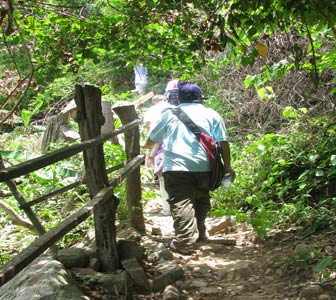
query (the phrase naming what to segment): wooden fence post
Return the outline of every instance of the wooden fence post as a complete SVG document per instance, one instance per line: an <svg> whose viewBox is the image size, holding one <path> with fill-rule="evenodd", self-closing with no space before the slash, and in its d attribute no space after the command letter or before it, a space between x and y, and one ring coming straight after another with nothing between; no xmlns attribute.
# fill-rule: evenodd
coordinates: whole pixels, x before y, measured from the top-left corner
<svg viewBox="0 0 336 300"><path fill-rule="evenodd" d="M130 220L131 225L137 230L141 233L145 233L145 225L142 206L141 201L141 184L140 167L138 167L127 177L126 182L126 188L128 213ZM138 126L132 130L125 132L125 148L128 161L140 154L140 139L139 126ZM137 118L135 107L132 103L131 105L122 106L113 108L113 109L120 118L123 125L125 125L131 122Z"/></svg>
<svg viewBox="0 0 336 300"><path fill-rule="evenodd" d="M118 203L118 199L114 196L98 204L94 209L95 234L98 258L102 266L102 271L116 271L119 267L119 261L116 242L115 216ZM88 140L99 136L101 132L101 127L105 121L102 113L101 98L101 90L91 85L76 85L75 90L75 98L77 109L77 119L79 126L79 131L82 141ZM84 151L84 160L87 180L90 193L92 198L103 188L108 186L108 179L105 165L105 161L102 143L89 149Z"/></svg>

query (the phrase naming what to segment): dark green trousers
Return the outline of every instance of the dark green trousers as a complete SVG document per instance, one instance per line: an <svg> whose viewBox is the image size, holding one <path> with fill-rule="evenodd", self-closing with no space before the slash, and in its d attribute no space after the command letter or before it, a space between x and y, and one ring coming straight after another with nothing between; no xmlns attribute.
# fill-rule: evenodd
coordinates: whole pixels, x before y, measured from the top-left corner
<svg viewBox="0 0 336 300"><path fill-rule="evenodd" d="M173 171L163 172L165 188L169 196L169 203L173 219L175 232L174 245L181 248L191 248L200 236L204 236L206 231L205 220L211 207L210 205L209 188L210 172L193 172Z"/></svg>

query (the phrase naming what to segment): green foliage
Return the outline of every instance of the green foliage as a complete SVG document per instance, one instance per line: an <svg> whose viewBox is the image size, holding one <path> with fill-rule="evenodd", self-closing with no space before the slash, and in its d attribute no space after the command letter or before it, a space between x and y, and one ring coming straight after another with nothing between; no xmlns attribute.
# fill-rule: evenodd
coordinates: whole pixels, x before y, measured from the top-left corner
<svg viewBox="0 0 336 300"><path fill-rule="evenodd" d="M320 274L320 281L322 281L324 279L329 279L333 271L333 267L335 267L336 263L332 256L324 256L318 260L313 269L313 272L316 273Z"/></svg>
<svg viewBox="0 0 336 300"><path fill-rule="evenodd" d="M222 210L227 213L227 206L231 212L241 214L242 210L246 214L245 219L249 220L256 231L261 237L265 236L267 229L276 223L286 226L294 223L306 227L306 234L310 234L321 228L335 224L336 219L334 213L336 203L335 198L336 175L335 159L336 143L335 136L336 124L329 117L306 120L302 119L296 119L296 123L289 126L285 134L268 134L240 149L233 149L233 152L239 151L239 155L235 155L235 165L238 174L231 191L227 192L219 190L214 196L216 200L217 214ZM237 207L234 212L233 207Z"/></svg>
<svg viewBox="0 0 336 300"><path fill-rule="evenodd" d="M94 0L94 9L86 16L78 16L84 1L73 1L71 6L65 1L60 1L50 9L52 1L23 3L19 1L14 4L14 17L17 25L12 35L2 35L1 86L6 87L0 96L0 104L10 110L16 105L26 129L2 136L1 151L7 165L15 164L35 156L33 149L25 149L30 142L23 141L22 134L29 134L29 140L36 140L38 136L28 130L30 118L40 111L45 115L55 114L64 103L73 97L75 83L89 83L100 87L104 98L112 103L133 101L133 66L141 61L150 68L151 86L157 86L170 71L178 71L192 79L202 70L204 77L204 89L209 95L206 105L212 107L231 122L229 128L231 134L243 129L249 134L240 134L234 139L245 139L241 144L233 143L232 152L237 178L230 191L217 191L213 193L216 215L235 215L236 221L249 221L261 238L266 237L268 229L276 223L283 227L293 224L305 227L307 235L335 223L335 141L335 123L327 117L309 119L307 112L312 107L295 103L281 103L275 83L281 84L290 75L298 72L312 82L323 76L330 77L323 88L331 95L336 93L334 73L336 58L334 28L336 12L332 1L182 1L142 1ZM81 156L77 156L68 161L61 162L23 177L20 192L29 200L75 181L82 164ZM254 89L263 104L282 104L281 131L266 131L267 135L259 136L257 128L251 129L251 116L240 111L244 96L251 98L250 87ZM59 212L65 200L60 197L37 207L42 219L52 227L62 219ZM226 66L241 72L241 66L252 72L245 77L243 91L221 80L227 75ZM125 159L121 147L106 142L104 146L107 168ZM74 200L76 209L88 201L87 191L81 187L77 193L67 193L64 197ZM117 211L119 220L127 220L127 207L125 201L121 201ZM72 242L81 236L82 231L63 239L62 246ZM125 199L125 185L121 184L114 192L121 199ZM328 270L330 261L323 261L318 265L317 270ZM152 174L144 172L143 181L151 182ZM153 191L145 191L144 200L155 196ZM16 201L12 198L7 201L19 212ZM311 101L317 95L298 95ZM65 145L51 144L49 151ZM0 259L7 259L10 254L5 252ZM0 216L1 224L8 220ZM232 123L233 116L237 116L237 122ZM257 71L251 69L258 62ZM24 87L30 87L25 94Z"/></svg>
<svg viewBox="0 0 336 300"><path fill-rule="evenodd" d="M67 159L59 162L16 179L18 191L23 197L28 202L77 181L83 164L82 153ZM54 196L47 201L41 202L33 207L34 211L43 225L48 230L56 226L68 215L84 206L90 199L86 185L82 185L73 190L69 191L61 195ZM35 158L41 154L33 152L37 138L35 134L30 135L18 130L14 130L12 134L6 134L1 136L1 145L6 144L6 150L0 150L5 166L16 165L22 162ZM36 237L25 229L21 228L11 235L12 239L4 241L0 240L0 244L4 243L0 255L0 261L4 263L12 258L10 253L22 250L30 244ZM90 218L76 227L74 231L68 234L59 241L59 245L63 247L67 247L82 240L84 238L87 231L93 228L93 220L91 216ZM107 168L117 165L125 160L125 154L121 146L113 144L108 141L104 143L104 148ZM5 203L18 213L22 214L19 205L13 196L7 196ZM122 220L127 219L127 208L126 201L121 201L118 210L118 216ZM0 211L0 222L1 226L7 226L11 221L1 209ZM120 199L125 199L125 185L123 184L114 190L116 194ZM53 151L67 146L67 143L51 143L49 146L49 151ZM8 191L8 187L2 182L0 186L3 191ZM6 243L11 243L16 250L14 251L6 251L12 246ZM20 242L20 248L16 245Z"/></svg>
<svg viewBox="0 0 336 300"><path fill-rule="evenodd" d="M80 242L86 242L87 234L88 232L92 232L94 225L93 217L92 216L80 224L73 230L69 233L64 236L58 241L57 245L62 248L68 248ZM57 225L56 223L55 226Z"/></svg>
<svg viewBox="0 0 336 300"><path fill-rule="evenodd" d="M109 168L122 162L126 161L126 155L121 145L117 145L110 142L105 142L104 145L105 160L106 168ZM128 210L126 200L125 202L126 196L126 186L125 181L120 184L114 188L114 194L120 201L117 210L117 220L128 220ZM109 178L113 177L114 173L109 174Z"/></svg>
<svg viewBox="0 0 336 300"><path fill-rule="evenodd" d="M129 216L128 215L128 209L126 200L126 186L125 182L116 187L114 190L114 194L117 198L121 200L119 203L117 210L117 219L121 221L126 220L128 220Z"/></svg>
<svg viewBox="0 0 336 300"><path fill-rule="evenodd" d="M316 250L312 247L307 246L303 246L301 251L296 251L295 252L296 248L293 253L289 256L285 264L286 268L294 268L297 270L308 270L310 266L314 261L316 254L315 255Z"/></svg>
<svg viewBox="0 0 336 300"><path fill-rule="evenodd" d="M263 68L263 72L257 75L249 75L245 80L245 87L248 88L251 84L257 89L259 88L268 82L278 80L284 78L287 74L290 69L293 68L293 64L288 64L290 63L286 60L281 60L270 67L266 65Z"/></svg>
<svg viewBox="0 0 336 300"><path fill-rule="evenodd" d="M102 276L104 274L100 273L97 272L92 275L86 274L81 274L77 273L75 276L76 281L78 281L79 282L81 287L85 287L87 288L90 284L94 284L97 283Z"/></svg>
<svg viewBox="0 0 336 300"><path fill-rule="evenodd" d="M109 168L122 162L125 161L126 157L126 155L121 145L113 144L112 142L108 141L106 142L105 142L103 146L103 150L105 155L105 160L106 168Z"/></svg>
<svg viewBox="0 0 336 300"><path fill-rule="evenodd" d="M278 259L276 263L283 269L287 271L302 272L312 272L314 277L318 282L322 282L330 279L334 269L336 263L332 256L326 254L323 249L314 247L310 245L306 244L298 244L292 253L289 254L285 259L283 258Z"/></svg>

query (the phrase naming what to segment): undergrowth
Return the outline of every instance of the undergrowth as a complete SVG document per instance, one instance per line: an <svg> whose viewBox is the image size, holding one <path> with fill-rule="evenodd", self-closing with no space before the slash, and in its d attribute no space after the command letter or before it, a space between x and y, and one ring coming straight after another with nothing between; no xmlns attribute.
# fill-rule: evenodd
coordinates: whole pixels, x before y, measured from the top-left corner
<svg viewBox="0 0 336 300"><path fill-rule="evenodd" d="M308 120L304 118L296 119L280 132L267 134L250 142L251 137L247 136L247 145L233 148L234 164L237 173L237 177L230 191L219 190L213 193L214 208L213 215L234 215L238 221L249 221L260 237L265 238L268 230L276 226L283 228L298 226L304 228L306 234L311 234L324 227L335 226L336 222L336 197L335 193L336 181L336 125L335 120L327 116Z"/></svg>
<svg viewBox="0 0 336 300"><path fill-rule="evenodd" d="M19 195L25 202L29 202L83 179L84 164L82 154L78 154L71 157L20 177L13 180L16 184ZM67 217L86 205L91 199L86 184L81 184L74 189L55 195L31 207L38 218L47 231L56 226ZM0 147L0 151L5 167L13 166L41 155L38 148L40 132L29 131L18 128L10 134L2 134L0 144L7 147ZM2 229L0 240L0 265L5 263L36 240L36 234L23 227L14 225L13 218L0 208L0 225ZM85 238L88 231L94 229L93 217L90 217L57 242L60 247L69 247ZM109 141L104 144L104 151L106 159L106 169L125 161L125 154L121 146L113 144ZM18 201L12 194L8 186L4 183L0 183L0 188L2 192L0 201L11 208L16 214L29 221L24 212L20 210ZM120 201L117 211L117 219L122 220L127 219L127 208L126 201ZM69 142L50 143L47 151L54 151L69 146ZM113 190L116 196L120 199L125 198L125 185L121 184ZM108 174L110 180L115 173Z"/></svg>
<svg viewBox="0 0 336 300"><path fill-rule="evenodd" d="M258 236L265 239L269 230L276 227L284 229L294 226L302 227L305 234L311 234L325 227L336 227L336 198L335 194L336 180L336 121L329 116L307 119L303 116L290 121L287 126L277 133L271 133L261 136L247 135L242 143L232 145L232 158L237 177L230 191L219 190L212 193L214 215L233 215L237 221L245 221L250 222ZM18 189L25 199L29 201L58 188L74 182L80 175L83 164L81 156L76 156L71 159L57 163L47 168L17 179ZM77 189L38 204L34 209L45 226L49 229L57 225L61 220L87 203L90 199L86 186L82 185ZM12 139L10 135L2 135L3 144L7 146L1 152L7 167L36 156L33 149L37 134L13 132L14 136L21 136L17 139ZM23 249L37 237L33 234L29 233L27 229L18 227L14 229L8 216L0 209L0 223L2 227L8 226L12 228L8 234L16 237L10 240L0 240L2 251L0 255L0 263L5 263L19 250ZM67 235L59 243L63 248L82 240L86 232L94 227L92 217L86 222ZM125 157L121 146L106 142L104 146L107 168L124 161ZM117 212L117 221L127 220L127 205L125 200L120 202ZM24 216L13 196L7 196L4 201L14 210ZM125 185L113 189L115 194L121 200L125 198ZM142 181L150 181L151 176L146 169L142 168ZM143 196L144 204L153 195L153 191L144 191ZM67 144L50 145L49 150L55 150ZM9 189L2 182L1 187L4 191Z"/></svg>

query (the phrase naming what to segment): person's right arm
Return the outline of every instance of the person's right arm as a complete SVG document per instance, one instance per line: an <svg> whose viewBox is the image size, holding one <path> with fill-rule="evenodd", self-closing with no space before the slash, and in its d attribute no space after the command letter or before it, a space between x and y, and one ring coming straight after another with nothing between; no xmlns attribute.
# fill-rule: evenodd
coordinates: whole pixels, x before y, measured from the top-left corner
<svg viewBox="0 0 336 300"><path fill-rule="evenodd" d="M157 143L151 140L149 136L146 141L142 146L142 148L147 149L151 149L156 143L157 145Z"/></svg>

